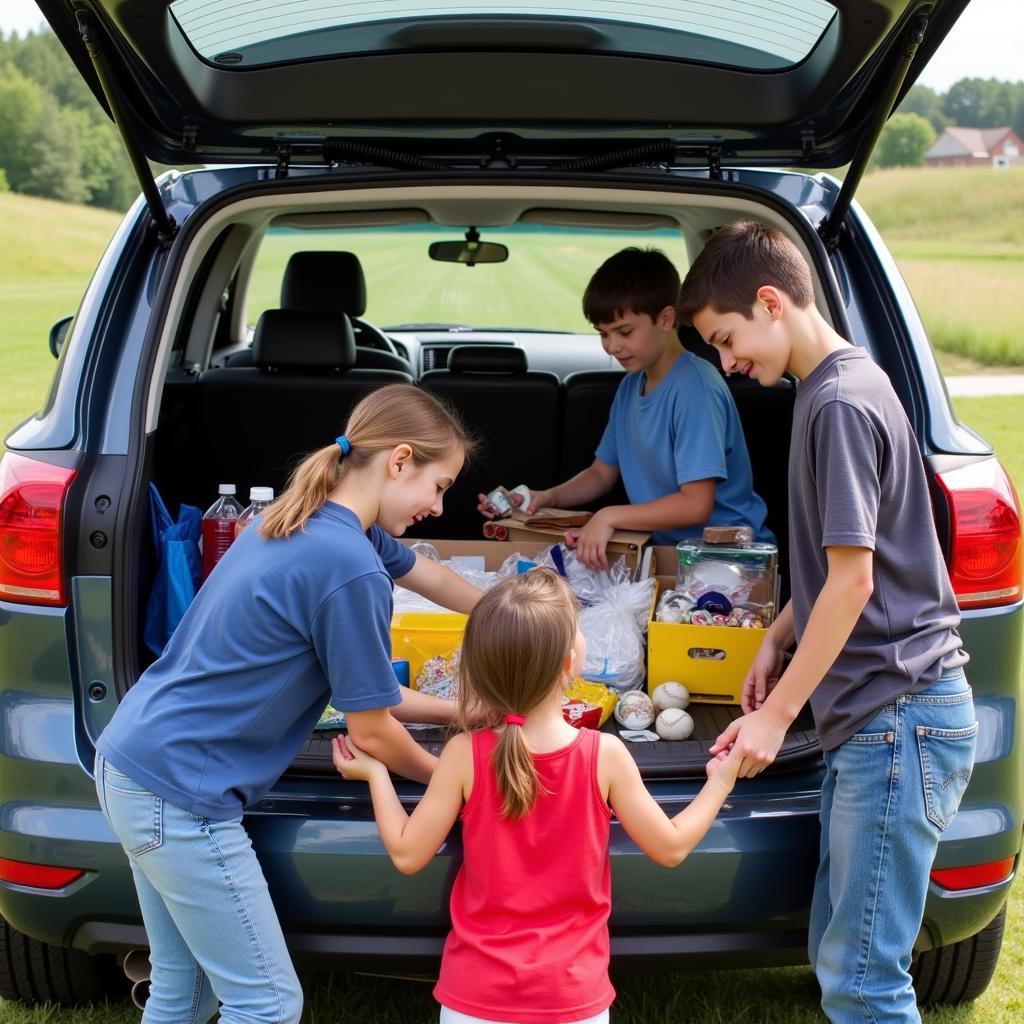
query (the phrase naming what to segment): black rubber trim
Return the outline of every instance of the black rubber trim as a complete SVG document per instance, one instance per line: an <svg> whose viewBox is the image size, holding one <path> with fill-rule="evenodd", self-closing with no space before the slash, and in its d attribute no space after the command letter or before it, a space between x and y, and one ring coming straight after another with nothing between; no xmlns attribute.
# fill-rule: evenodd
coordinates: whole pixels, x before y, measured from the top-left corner
<svg viewBox="0 0 1024 1024"><path fill-rule="evenodd" d="M644 743L625 742L645 778L672 778L703 777L705 765L709 759L708 748L728 725L743 713L736 705L691 704L688 710L694 720L694 735L686 741L664 741ZM774 772L793 766L821 753L809 710L805 708L792 725L770 771ZM314 733L293 763L294 768L313 773L335 774L331 760L330 742L338 732L327 730ZM439 727L412 731L413 738L431 754L438 756L452 731ZM622 730L612 717L604 726L604 731L618 733Z"/></svg>

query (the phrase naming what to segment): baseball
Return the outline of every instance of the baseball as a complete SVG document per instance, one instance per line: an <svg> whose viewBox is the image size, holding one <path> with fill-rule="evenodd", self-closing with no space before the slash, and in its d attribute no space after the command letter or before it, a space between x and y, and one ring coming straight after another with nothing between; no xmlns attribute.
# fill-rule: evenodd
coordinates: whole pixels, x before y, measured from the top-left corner
<svg viewBox="0 0 1024 1024"><path fill-rule="evenodd" d="M685 740L692 734L694 726L693 720L689 714L681 708L672 707L664 710L658 715L655 725L656 731L662 740Z"/></svg>
<svg viewBox="0 0 1024 1024"><path fill-rule="evenodd" d="M615 718L624 728L636 730L645 729L654 721L656 711L651 698L644 692L636 690L625 693L616 704L614 711Z"/></svg>
<svg viewBox="0 0 1024 1024"><path fill-rule="evenodd" d="M655 707L659 712L672 708L684 709L688 706L690 698L688 690L680 683L671 681L658 685L652 693L652 699Z"/></svg>

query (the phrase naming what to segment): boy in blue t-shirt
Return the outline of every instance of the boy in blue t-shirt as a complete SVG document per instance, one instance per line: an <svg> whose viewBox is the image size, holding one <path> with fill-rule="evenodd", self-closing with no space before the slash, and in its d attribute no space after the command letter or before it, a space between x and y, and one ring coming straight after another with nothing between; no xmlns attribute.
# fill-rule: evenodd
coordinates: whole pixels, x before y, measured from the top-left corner
<svg viewBox="0 0 1024 1024"><path fill-rule="evenodd" d="M544 507L580 508L610 492L621 476L630 504L602 507L582 529L566 534L581 561L593 568L607 568L606 546L614 530L650 531L656 544L674 544L687 537L699 536L704 525L750 525L758 542L774 540L765 525L766 505L753 490L750 461L734 401L722 377L710 363L682 349L675 328L680 279L676 268L661 251L629 247L608 258L594 274L583 295L583 313L599 332L604 349L627 371L613 400L608 423L591 466L554 488L533 491L528 513ZM489 519L495 513L481 493L479 511Z"/></svg>

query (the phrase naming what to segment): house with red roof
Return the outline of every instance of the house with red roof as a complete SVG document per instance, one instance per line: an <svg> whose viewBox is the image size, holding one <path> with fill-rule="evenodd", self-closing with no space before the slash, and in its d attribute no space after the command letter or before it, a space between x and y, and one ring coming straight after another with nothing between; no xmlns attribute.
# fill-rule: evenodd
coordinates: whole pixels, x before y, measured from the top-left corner
<svg viewBox="0 0 1024 1024"><path fill-rule="evenodd" d="M924 155L925 166L942 167L990 166L996 168L1012 166L1024 166L1024 142L1011 127L981 128L959 127L947 127Z"/></svg>

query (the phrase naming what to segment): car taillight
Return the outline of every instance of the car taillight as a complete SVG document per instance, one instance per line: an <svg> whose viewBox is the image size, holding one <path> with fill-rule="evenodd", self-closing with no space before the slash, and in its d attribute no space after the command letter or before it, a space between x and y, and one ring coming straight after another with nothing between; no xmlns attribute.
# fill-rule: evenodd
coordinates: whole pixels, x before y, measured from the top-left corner
<svg viewBox="0 0 1024 1024"><path fill-rule="evenodd" d="M949 562L950 578L958 601L962 609L1012 604L1021 599L1024 588L1024 547L1022 543L1021 506L1013 485L997 458L992 457L936 475L949 503L951 528Z"/></svg>
<svg viewBox="0 0 1024 1024"><path fill-rule="evenodd" d="M86 874L83 869L53 866L0 858L0 880L22 885L46 889L55 889L62 888Z"/></svg>
<svg viewBox="0 0 1024 1024"><path fill-rule="evenodd" d="M60 606L66 603L62 559L62 519L64 500L70 485L76 474L74 470L37 461L8 451L0 462L0 599L23 603Z"/></svg>
<svg viewBox="0 0 1024 1024"><path fill-rule="evenodd" d="M930 874L931 879L940 886L949 890L957 891L988 886L1004 881L1010 877L1014 867L1014 858L1010 857L1002 860L975 865L943 869L933 869Z"/></svg>

